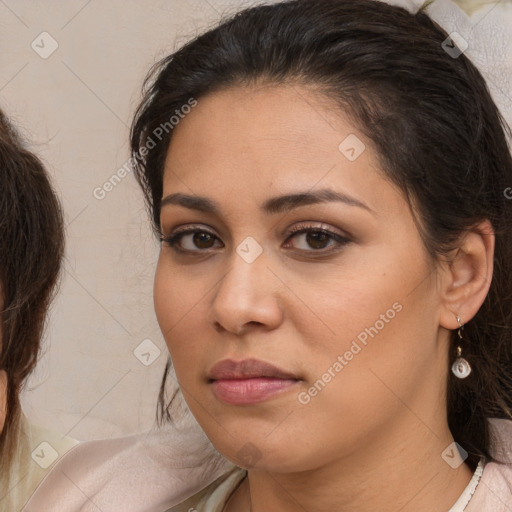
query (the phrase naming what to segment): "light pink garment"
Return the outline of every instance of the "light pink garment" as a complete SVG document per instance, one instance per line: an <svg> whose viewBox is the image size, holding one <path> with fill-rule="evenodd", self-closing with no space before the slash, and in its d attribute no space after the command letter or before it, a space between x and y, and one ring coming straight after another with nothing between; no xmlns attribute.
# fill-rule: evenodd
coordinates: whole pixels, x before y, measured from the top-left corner
<svg viewBox="0 0 512 512"><path fill-rule="evenodd" d="M22 510L24 512L162 512L177 504L206 486L234 466L211 449L204 432L189 427L187 430L173 431L168 428L144 434L122 438L85 442L71 449L46 477ZM209 464L201 463L207 453L214 457Z"/></svg>
<svg viewBox="0 0 512 512"><path fill-rule="evenodd" d="M464 512L512 512L512 421L492 419L490 422L492 426L495 437L493 441L492 455L503 463L489 463L485 466L483 474L475 492L472 498L466 508Z"/></svg>

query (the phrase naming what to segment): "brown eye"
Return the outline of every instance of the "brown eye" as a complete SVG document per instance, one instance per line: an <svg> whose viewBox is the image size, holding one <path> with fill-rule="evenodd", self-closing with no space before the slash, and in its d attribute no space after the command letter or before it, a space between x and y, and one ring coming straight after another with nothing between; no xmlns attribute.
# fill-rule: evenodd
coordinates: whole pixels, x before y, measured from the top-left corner
<svg viewBox="0 0 512 512"><path fill-rule="evenodd" d="M343 246L351 242L350 238L344 237L339 234L321 227L308 225L301 225L292 230L287 240L295 239L299 241L294 243L293 247L304 252L318 252L324 254L331 252L330 249L322 251L322 250L330 247L335 250L336 246Z"/></svg>
<svg viewBox="0 0 512 512"><path fill-rule="evenodd" d="M316 249L321 249L325 248L330 240L330 236L325 233L320 231L311 231L308 233L306 233L306 240L308 244L312 247Z"/></svg>
<svg viewBox="0 0 512 512"><path fill-rule="evenodd" d="M162 242L180 252L200 252L203 250L211 249L218 238L213 234L204 230L190 228L188 229L177 232L167 237L162 236L161 239Z"/></svg>
<svg viewBox="0 0 512 512"><path fill-rule="evenodd" d="M203 248L203 249L212 247L212 242L214 242L214 236L209 233L203 232L195 232L197 233L193 233L193 235L192 240L194 245L199 248Z"/></svg>

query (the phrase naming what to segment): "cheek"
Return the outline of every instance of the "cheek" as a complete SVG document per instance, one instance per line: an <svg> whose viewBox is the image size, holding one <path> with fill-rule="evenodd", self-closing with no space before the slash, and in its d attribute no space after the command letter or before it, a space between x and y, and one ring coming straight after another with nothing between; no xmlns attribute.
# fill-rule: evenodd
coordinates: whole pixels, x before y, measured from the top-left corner
<svg viewBox="0 0 512 512"><path fill-rule="evenodd" d="M154 291L154 302L156 317L174 363L175 355L174 350L176 334L182 326L180 320L186 313L186 306L187 300L186 295L188 288L182 286L178 278L179 274L174 272L160 260L158 264L155 276Z"/></svg>
<svg viewBox="0 0 512 512"><path fill-rule="evenodd" d="M421 409L421 398L426 398L421 390L423 383L438 380L432 369L438 366L435 338L435 304L429 303L430 289L427 283L410 294L410 289L389 282L376 297L376 287L358 293L352 293L350 300L339 301L346 309L339 309L337 315L334 306L329 316L331 325L337 324L334 335L320 347L310 346L308 358L310 362L309 387L301 399L312 415L326 422L337 421L344 431L355 434L361 430L377 428L377 424L383 424L404 409L402 403Z"/></svg>
<svg viewBox="0 0 512 512"><path fill-rule="evenodd" d="M169 292L169 277L163 266L160 259L156 270L153 292L154 307L158 323L165 338L166 338L166 333L172 324L172 311L174 311L175 299L173 292Z"/></svg>
<svg viewBox="0 0 512 512"><path fill-rule="evenodd" d="M205 293L206 287L194 285L189 272L177 272L175 268L160 259L156 270L153 294L156 317L171 356L176 373L178 377L182 375L188 379L192 379L193 373L190 369L195 368L198 356L201 352L200 342L205 339L197 334L203 330L198 327L198 314L204 318L205 313L204 308Z"/></svg>
<svg viewBox="0 0 512 512"><path fill-rule="evenodd" d="M156 315L164 336L171 330L178 329L183 322L191 314L193 314L194 307L200 302L201 297L200 293L202 289L204 294L204 287L198 286L194 283L194 271L191 267L185 270L177 268L176 265L171 264L167 255L162 254L159 259L156 270L154 284L154 303Z"/></svg>
<svg viewBox="0 0 512 512"><path fill-rule="evenodd" d="M304 349L322 360L324 364L330 359L349 350L353 341L358 340L362 345L378 331L379 335L389 330L389 325L398 322L400 314L397 310L403 308L404 296L409 282L415 281L415 276L402 281L399 276L386 269L387 263L374 258L372 267L363 258L353 257L358 262L346 262L326 271L320 277L318 272L309 276L307 274L286 276L288 282L294 283L293 292L300 300L293 300L297 305L286 310L293 316L292 321L294 326L299 332L298 341L305 344Z"/></svg>
<svg viewBox="0 0 512 512"><path fill-rule="evenodd" d="M322 402L324 410L332 410L332 406L357 410L362 403L380 409L384 396L393 396L379 378L388 384L392 389L408 394L422 377L425 371L434 364L437 353L434 341L436 330L436 291L433 279L428 279L431 270L419 246L416 254L412 254L414 247L407 251L376 255L373 261L373 267L368 266L365 270L325 280L317 287L306 284L296 294L305 298L317 315L307 314L307 318L296 315L294 322L301 330L301 351L307 364L308 384L319 382L317 386L321 393L312 392L318 405Z"/></svg>

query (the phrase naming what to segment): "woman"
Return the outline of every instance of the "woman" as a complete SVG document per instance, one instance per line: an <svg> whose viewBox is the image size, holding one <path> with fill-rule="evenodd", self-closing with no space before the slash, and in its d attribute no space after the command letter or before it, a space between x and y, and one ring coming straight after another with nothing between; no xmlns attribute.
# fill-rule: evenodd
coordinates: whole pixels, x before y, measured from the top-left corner
<svg viewBox="0 0 512 512"><path fill-rule="evenodd" d="M155 308L186 403L215 448L237 466L171 511L259 512L272 510L489 511L512 509L510 453L512 390L512 202L505 192L512 185L512 161L505 135L511 134L492 100L482 76L465 55L461 38L451 37L422 11L417 13L371 0L294 0L248 9L185 45L156 66L132 127L132 150L138 176L162 244L155 279ZM179 118L169 126L169 112L180 112Z"/></svg>
<svg viewBox="0 0 512 512"><path fill-rule="evenodd" d="M0 511L19 511L55 460L76 442L30 424L26 419L20 407L20 391L24 382L36 364L47 311L55 289L64 248L63 219L59 202L51 185L49 177L40 160L26 148L5 115L0 111L0 307L1 314L0 333L0 468Z"/></svg>

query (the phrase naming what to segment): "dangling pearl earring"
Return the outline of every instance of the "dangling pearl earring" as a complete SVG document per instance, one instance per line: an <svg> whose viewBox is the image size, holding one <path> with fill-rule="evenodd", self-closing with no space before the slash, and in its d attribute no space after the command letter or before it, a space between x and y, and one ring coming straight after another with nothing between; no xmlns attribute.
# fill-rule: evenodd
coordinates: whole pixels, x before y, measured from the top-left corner
<svg viewBox="0 0 512 512"><path fill-rule="evenodd" d="M461 357L462 351L461 345L462 341L462 336L461 331L463 327L460 322L460 319L457 315L457 321L459 325L458 334L459 340L457 348L457 358L453 364L451 369L454 375L459 379L463 379L469 376L472 370L470 364L465 358Z"/></svg>

